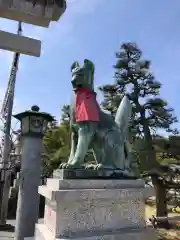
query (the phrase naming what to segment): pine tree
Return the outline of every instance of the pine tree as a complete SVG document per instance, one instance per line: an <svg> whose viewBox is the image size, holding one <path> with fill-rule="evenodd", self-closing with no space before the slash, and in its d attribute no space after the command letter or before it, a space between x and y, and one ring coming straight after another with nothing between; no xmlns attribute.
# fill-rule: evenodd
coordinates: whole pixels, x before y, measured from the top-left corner
<svg viewBox="0 0 180 240"><path fill-rule="evenodd" d="M69 126L70 122L70 105L63 105L62 109L61 110L61 123L66 124L68 124Z"/></svg>
<svg viewBox="0 0 180 240"><path fill-rule="evenodd" d="M156 80L150 70L150 61L145 60L143 59L141 50L133 43L123 43L119 51L116 55L116 63L114 67L115 71L115 83L111 85L107 85L100 87L100 91L103 93L104 99L102 105L104 109L110 111L113 117L124 94L127 94L132 104L133 109L132 118L132 126L135 138L141 137L144 141L144 146L143 147L147 157L143 160L143 169L151 174L153 183L156 189L157 205L157 216L167 216L167 208L165 200L166 198L166 190L162 180L157 177L157 172L161 170L158 161L156 161L156 153L153 144L153 139L152 135L157 133L155 132L160 129L170 132L175 133L178 131L171 126L178 121L174 114L173 109L168 107L167 102L160 97L161 83Z"/></svg>
<svg viewBox="0 0 180 240"><path fill-rule="evenodd" d="M54 121L48 128L44 137L43 142L44 147L43 150L42 159L43 171L44 175L51 175L54 169L55 170L61 164L59 163L65 162L68 160L70 149L70 136L69 125L67 121L67 119L64 120L66 121L61 121L60 125L55 119ZM62 108L62 111L64 114L63 110Z"/></svg>

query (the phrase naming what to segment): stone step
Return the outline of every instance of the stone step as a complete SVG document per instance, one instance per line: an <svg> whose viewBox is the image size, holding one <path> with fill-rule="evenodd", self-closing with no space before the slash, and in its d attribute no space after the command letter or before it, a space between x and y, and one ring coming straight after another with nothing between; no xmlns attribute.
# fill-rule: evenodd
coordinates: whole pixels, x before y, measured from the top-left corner
<svg viewBox="0 0 180 240"><path fill-rule="evenodd" d="M46 186L50 189L55 190L78 189L94 189L92 188L99 189L127 189L131 188L140 189L144 189L144 181L142 180L135 180L137 181L131 180L109 180L104 180L98 179L98 182L97 180L83 179L85 180L79 179L60 179L48 178L47 180L47 184Z"/></svg>
<svg viewBox="0 0 180 240"><path fill-rule="evenodd" d="M13 187L18 188L19 186L19 182L20 180L16 178L17 179L14 179L13 183Z"/></svg>
<svg viewBox="0 0 180 240"><path fill-rule="evenodd" d="M135 188L124 189L120 189L116 188L112 189L113 188L107 189L98 189L94 188L90 189L63 189L59 190L51 189L46 186L39 186L38 190L39 194L40 194L46 198L51 201L69 201L88 200L86 199L92 200L97 198L100 199L114 199L114 201L118 200L119 198L124 200L133 199L131 200L140 199L144 199L144 189L140 190Z"/></svg>
<svg viewBox="0 0 180 240"><path fill-rule="evenodd" d="M54 240L59 239L94 240L104 239L109 240L116 239L127 240L152 240L150 239L156 240L155 231L152 229L146 228L145 215L145 203L143 193L144 181L138 180L126 180L122 179L112 180L102 180L98 179L94 180L83 179L85 180L69 179L47 179L47 186L39 186L39 193L46 198L45 205L44 223L36 225L36 232L35 239Z"/></svg>
<svg viewBox="0 0 180 240"><path fill-rule="evenodd" d="M154 196L155 196L155 191L153 187L152 188L150 187L146 187L144 190L144 197L146 200L151 197Z"/></svg>
<svg viewBox="0 0 180 240"><path fill-rule="evenodd" d="M10 189L10 197L16 197L18 193L18 188L12 187Z"/></svg>
<svg viewBox="0 0 180 240"><path fill-rule="evenodd" d="M143 239L150 240L155 240L157 239L157 235L155 231L151 227L147 227L143 229L132 229L126 228L128 229L122 229L121 231L106 233L106 231L105 230L103 235L103 229L102 231L102 235L98 236L99 235L93 236L83 236L75 238L77 240L97 240L101 239L112 240L118 239L125 240L145 240ZM61 237L57 238L48 228L45 224L36 224L35 236L35 240L42 240L40 239L47 240L57 240L70 239L72 238Z"/></svg>
<svg viewBox="0 0 180 240"><path fill-rule="evenodd" d="M36 224L35 235L35 240L40 240L42 239L47 240L45 239L50 240L56 240L55 236L54 236L50 230L49 230L45 224Z"/></svg>

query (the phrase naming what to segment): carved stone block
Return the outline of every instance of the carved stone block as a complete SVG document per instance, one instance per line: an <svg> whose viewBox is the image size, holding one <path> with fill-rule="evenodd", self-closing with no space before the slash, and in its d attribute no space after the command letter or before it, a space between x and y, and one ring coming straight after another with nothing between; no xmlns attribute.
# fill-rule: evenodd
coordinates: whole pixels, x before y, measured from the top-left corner
<svg viewBox="0 0 180 240"><path fill-rule="evenodd" d="M145 212L145 205L143 197L144 185L143 181L139 180L91 180L87 179L82 180L62 179L47 179L47 186L41 186L38 192L46 198L44 224L37 224L36 229L36 239L42 240L49 239L47 240L58 239L79 239L96 240L101 239L112 240L121 239L125 240L134 239L142 240L146 237L148 239L156 239L153 230L149 230L146 226L144 218Z"/></svg>

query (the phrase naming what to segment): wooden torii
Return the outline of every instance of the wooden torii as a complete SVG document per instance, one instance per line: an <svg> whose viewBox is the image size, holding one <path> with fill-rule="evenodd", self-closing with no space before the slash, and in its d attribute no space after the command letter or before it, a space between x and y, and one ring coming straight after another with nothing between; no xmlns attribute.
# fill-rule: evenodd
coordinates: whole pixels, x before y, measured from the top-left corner
<svg viewBox="0 0 180 240"><path fill-rule="evenodd" d="M20 22L19 23L17 34L15 34L3 31L0 30L0 49L2 49L10 51L15 52L14 57L7 89L0 114L5 121L3 154L2 155L2 167L0 172L1 177L0 200L0 226L4 226L6 224L8 205L9 190L10 188L8 164L9 164L9 137L11 125L11 121L15 86L16 78L16 74L18 67L18 63L20 54L30 55L32 56L39 57L41 52L41 41L23 36L22 37L22 33L21 22L43 27L48 27L51 21L58 21L66 9L66 0L0 0L0 18L5 18L13 20Z"/></svg>
<svg viewBox="0 0 180 240"><path fill-rule="evenodd" d="M22 22L38 26L44 27L48 28L51 21L58 21L66 9L66 0L0 0L0 18L4 18ZM23 36L19 36L19 35L3 31L0 30L0 49L2 49L23 54L28 55L39 57L41 52L41 41Z"/></svg>

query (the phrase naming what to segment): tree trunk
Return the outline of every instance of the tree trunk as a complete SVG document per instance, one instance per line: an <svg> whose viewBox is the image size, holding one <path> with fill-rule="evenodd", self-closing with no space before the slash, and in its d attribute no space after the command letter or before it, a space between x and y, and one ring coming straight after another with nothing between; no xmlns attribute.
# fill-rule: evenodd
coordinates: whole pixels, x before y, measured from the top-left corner
<svg viewBox="0 0 180 240"><path fill-rule="evenodd" d="M149 127L146 122L144 112L142 112L141 115L142 118L143 116L144 122L143 128L146 145L147 155L148 164L147 165L147 169L148 167L151 173L152 170L152 175L151 177L153 186L154 186L156 197L156 216L159 217L167 217L168 215L167 207L166 194L166 187L163 183L163 181L158 178L158 172L160 173L161 171L159 163L156 160L156 154L155 150L153 146L152 138ZM169 224L168 219L163 220L165 221L158 221L157 226L160 227L165 228L169 228ZM154 171L154 175L153 173Z"/></svg>
<svg viewBox="0 0 180 240"><path fill-rule="evenodd" d="M167 203L166 194L166 186L161 179L157 179L159 178L155 176L152 176L152 182L155 190L156 198L156 217L168 217ZM166 218L167 219L162 219L158 221L157 222L157 227L162 228L170 229L170 225L168 219Z"/></svg>

